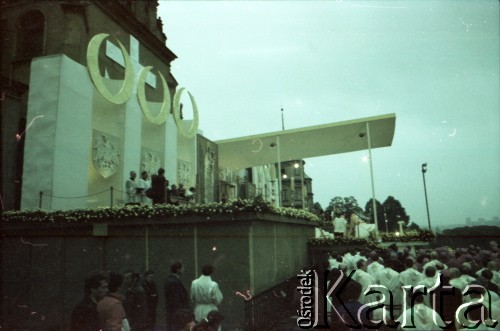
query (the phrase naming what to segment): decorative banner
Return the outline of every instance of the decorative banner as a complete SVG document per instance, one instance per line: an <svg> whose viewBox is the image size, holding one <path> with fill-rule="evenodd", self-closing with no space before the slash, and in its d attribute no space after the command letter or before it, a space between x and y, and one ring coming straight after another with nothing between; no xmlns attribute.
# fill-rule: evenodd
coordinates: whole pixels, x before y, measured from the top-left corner
<svg viewBox="0 0 500 331"><path fill-rule="evenodd" d="M168 86L163 75L159 72L160 79L162 83L164 96L160 111L157 116L153 116L150 110L146 99L145 92L145 84L147 76L150 71L153 67L149 66L142 69L139 75L137 89L137 94L140 106L146 118L151 122L155 124L159 125L165 122L169 113L170 105L170 93L168 89Z"/></svg>
<svg viewBox="0 0 500 331"><path fill-rule="evenodd" d="M102 95L105 98L109 101L115 104L123 104L129 99L133 92L134 74L131 60L129 55L123 44L118 39L117 41L120 47L125 63L125 77L121 88L118 93L113 95L108 89L104 83L103 78L100 73L99 66L99 50L102 42L110 35L103 33L94 36L89 43L87 51L87 66L92 80L96 88Z"/></svg>
<svg viewBox="0 0 500 331"><path fill-rule="evenodd" d="M142 149L141 172L146 171L150 177L155 174L157 174L158 170L161 166L161 160L158 152L151 150L144 147Z"/></svg>
<svg viewBox="0 0 500 331"><path fill-rule="evenodd" d="M120 165L120 150L118 141L118 137L113 137L105 133L95 130L94 129L93 138L93 164L98 173L105 178L110 177L116 173Z"/></svg>
<svg viewBox="0 0 500 331"><path fill-rule="evenodd" d="M193 179L194 179L194 175L192 169L192 163L184 160L178 159L177 171L178 175L178 183L183 185L187 188L192 185Z"/></svg>

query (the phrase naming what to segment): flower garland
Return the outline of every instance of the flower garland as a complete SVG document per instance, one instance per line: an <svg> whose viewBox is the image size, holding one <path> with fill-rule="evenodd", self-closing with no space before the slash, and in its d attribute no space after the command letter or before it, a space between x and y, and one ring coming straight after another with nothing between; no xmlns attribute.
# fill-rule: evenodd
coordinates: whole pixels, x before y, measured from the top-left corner
<svg viewBox="0 0 500 331"><path fill-rule="evenodd" d="M262 213L268 213L292 218L305 220L320 225L321 222L318 216L307 211L293 208L282 208L276 207L259 196L253 199L248 199L244 200L240 199L224 203L193 204L175 205L168 204L152 205L129 205L122 207L87 209L80 209L61 211L44 211L40 210L24 211L7 211L2 213L2 222L7 223L22 223L26 222L37 223L61 223L84 222L97 222L101 221L106 222L140 218L170 218L180 216L204 216L208 217L216 215L234 215L251 212Z"/></svg>
<svg viewBox="0 0 500 331"><path fill-rule="evenodd" d="M325 246L352 245L363 245L369 247L376 247L377 243L376 238L351 238L343 237L341 238L320 238L310 239L308 242L309 246L317 247L321 246ZM383 233L379 233L382 242L390 243L395 242L405 242L424 241L429 242L435 240L435 234L428 230L419 230L417 231L409 231L402 235L397 235L393 233L387 234Z"/></svg>
<svg viewBox="0 0 500 331"><path fill-rule="evenodd" d="M425 241L429 242L435 240L436 237L434 233L428 230L422 229L418 230L407 231L402 235L397 235L394 233L380 233L383 242L408 242L421 241Z"/></svg>

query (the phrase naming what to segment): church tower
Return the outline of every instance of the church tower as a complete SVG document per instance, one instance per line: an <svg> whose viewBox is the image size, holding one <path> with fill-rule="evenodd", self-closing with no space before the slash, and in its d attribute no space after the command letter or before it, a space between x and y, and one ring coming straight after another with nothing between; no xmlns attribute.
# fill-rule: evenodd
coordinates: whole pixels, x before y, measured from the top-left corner
<svg viewBox="0 0 500 331"><path fill-rule="evenodd" d="M177 57L166 45L167 38L163 32L161 19L157 17L158 0L133 1L129 0L28 1L2 0L0 24L1 42L1 103L2 151L1 164L2 174L1 194L3 210L40 208L45 209L93 207L93 199L84 199L70 203L57 202L56 196L88 196L113 186L119 192L130 169L140 171L153 164L167 167L167 176L177 178L177 128L171 113L177 82L170 72L170 64ZM113 174L95 172L91 161L95 156L97 143L95 139L103 139L112 145L113 153L104 157L116 162ZM127 78L130 91L125 99L110 101L99 91L104 88L112 95L120 94L120 83ZM147 119L165 117L162 123L153 123ZM42 191L49 198L42 201L37 197ZM102 36L98 46L95 37ZM138 88L140 78L144 84ZM96 84L96 79L103 82ZM89 51L90 44L94 49Z"/></svg>

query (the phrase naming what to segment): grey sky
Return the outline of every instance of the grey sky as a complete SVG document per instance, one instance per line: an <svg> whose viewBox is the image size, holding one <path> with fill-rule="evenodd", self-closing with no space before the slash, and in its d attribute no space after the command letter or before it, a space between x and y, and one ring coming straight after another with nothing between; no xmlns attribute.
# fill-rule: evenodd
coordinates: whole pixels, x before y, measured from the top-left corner
<svg viewBox="0 0 500 331"><path fill-rule="evenodd" d="M281 130L280 107L285 107L285 129L315 125L389 113L397 115L395 136L392 147L373 150L376 198L382 202L391 194L400 201L413 221L422 226L427 225L421 168L421 163L428 162L427 183L432 226L448 223L463 223L466 217L490 219L500 214L499 1L442 1L160 1L159 14L163 20L168 46L179 58L172 63L172 71L181 86L187 87L195 97L200 111L200 127L207 138L216 140ZM325 208L333 196L354 196L363 207L371 196L369 165L363 161L366 151L306 160L306 171L313 179L314 199Z"/></svg>

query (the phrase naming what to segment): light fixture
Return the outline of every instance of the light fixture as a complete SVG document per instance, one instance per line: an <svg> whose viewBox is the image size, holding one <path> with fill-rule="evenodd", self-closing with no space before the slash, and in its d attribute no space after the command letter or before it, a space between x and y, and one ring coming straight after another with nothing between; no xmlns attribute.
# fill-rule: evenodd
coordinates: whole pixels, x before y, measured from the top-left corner
<svg viewBox="0 0 500 331"><path fill-rule="evenodd" d="M423 163L425 164L422 164L422 173L426 173L427 171L427 163Z"/></svg>
<svg viewBox="0 0 500 331"><path fill-rule="evenodd" d="M296 162L294 165L294 168L299 168L299 163Z"/></svg>
<svg viewBox="0 0 500 331"><path fill-rule="evenodd" d="M429 231L432 231L431 223L430 219L429 208L428 202L426 185L425 174L427 171L427 163L423 163L421 166L422 174L423 178L424 190L425 199L426 207L428 222Z"/></svg>

